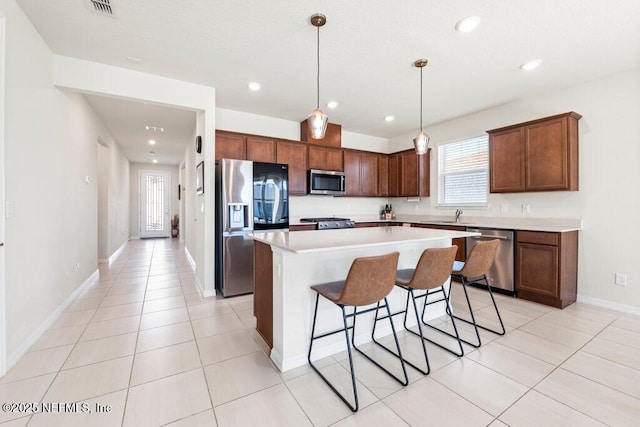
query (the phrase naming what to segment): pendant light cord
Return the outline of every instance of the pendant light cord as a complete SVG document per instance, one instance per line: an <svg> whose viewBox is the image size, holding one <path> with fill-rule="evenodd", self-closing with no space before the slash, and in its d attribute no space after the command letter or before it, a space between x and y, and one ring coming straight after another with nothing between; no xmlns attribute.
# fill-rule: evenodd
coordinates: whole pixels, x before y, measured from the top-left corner
<svg viewBox="0 0 640 427"><path fill-rule="evenodd" d="M319 109L319 103L320 83L319 79L320 69L320 55L319 51L320 47L320 39L319 41L320 28L321 27L317 26L317 109Z"/></svg>
<svg viewBox="0 0 640 427"><path fill-rule="evenodd" d="M422 73L423 71L423 67L420 67L420 130L422 133L423 129L423 77Z"/></svg>

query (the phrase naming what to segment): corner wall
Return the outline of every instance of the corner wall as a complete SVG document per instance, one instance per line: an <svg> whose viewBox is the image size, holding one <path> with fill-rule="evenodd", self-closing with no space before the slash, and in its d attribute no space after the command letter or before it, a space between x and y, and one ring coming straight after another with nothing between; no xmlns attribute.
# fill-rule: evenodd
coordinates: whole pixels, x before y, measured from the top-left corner
<svg viewBox="0 0 640 427"><path fill-rule="evenodd" d="M638 259L637 243L640 239L640 233L634 223L634 218L640 210L640 166L640 145L638 141L640 130L640 69L636 69L558 91L536 95L529 98L427 127L433 143L443 143L480 135L487 130L574 110L583 116L579 123L579 191L501 194L489 194L489 210L474 210L465 208L465 215L522 217L521 204L531 204L531 217L578 218L583 219L583 229L580 233L578 294L581 298L601 300L640 310L640 274L637 269ZM408 203L402 199L391 199L398 213L454 215L452 211L437 208L437 156L434 151L431 160L431 197L418 203ZM410 138L405 135L391 139L390 143L394 150L409 148ZM627 274L629 285L624 287L614 285L615 272ZM507 204L509 213L500 214L500 204Z"/></svg>

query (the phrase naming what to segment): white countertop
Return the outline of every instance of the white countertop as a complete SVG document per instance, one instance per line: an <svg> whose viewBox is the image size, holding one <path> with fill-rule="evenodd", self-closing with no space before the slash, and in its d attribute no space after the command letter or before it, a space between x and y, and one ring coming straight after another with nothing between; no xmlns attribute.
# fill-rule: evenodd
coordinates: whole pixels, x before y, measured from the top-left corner
<svg viewBox="0 0 640 427"><path fill-rule="evenodd" d="M479 234L463 231L455 231L407 227L374 227L368 228L282 232L254 233L250 235L253 239L283 250L298 253L307 253L331 251L338 249L347 249L415 242L439 240L445 238L453 238L473 236Z"/></svg>
<svg viewBox="0 0 640 427"><path fill-rule="evenodd" d="M467 216L463 215L459 223L450 222L454 217L422 215L398 215L396 219L392 220L380 220L377 215L346 215L336 215L334 216L349 218L357 222L391 222L395 223L399 222L464 227L472 227L513 230L528 231L557 232L566 232L582 230L582 219L551 218L535 218ZM307 224L309 223L300 223L298 219L293 218L289 225Z"/></svg>

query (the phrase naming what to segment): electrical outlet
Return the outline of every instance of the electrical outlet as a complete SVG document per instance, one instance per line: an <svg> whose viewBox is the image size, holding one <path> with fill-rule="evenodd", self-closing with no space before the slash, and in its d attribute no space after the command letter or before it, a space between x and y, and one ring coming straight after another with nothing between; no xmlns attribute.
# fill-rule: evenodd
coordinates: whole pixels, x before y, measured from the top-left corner
<svg viewBox="0 0 640 427"><path fill-rule="evenodd" d="M506 203L504 203L500 205L500 212L503 213L508 213L508 204Z"/></svg>
<svg viewBox="0 0 640 427"><path fill-rule="evenodd" d="M615 285L622 286L627 286L627 275L625 274L619 273L615 273Z"/></svg>
<svg viewBox="0 0 640 427"><path fill-rule="evenodd" d="M531 208L530 204L522 204L522 213L526 215L530 214L531 212Z"/></svg>
<svg viewBox="0 0 640 427"><path fill-rule="evenodd" d="M75 272L75 273L79 273L80 269L80 264L78 263L76 263L74 268Z"/></svg>

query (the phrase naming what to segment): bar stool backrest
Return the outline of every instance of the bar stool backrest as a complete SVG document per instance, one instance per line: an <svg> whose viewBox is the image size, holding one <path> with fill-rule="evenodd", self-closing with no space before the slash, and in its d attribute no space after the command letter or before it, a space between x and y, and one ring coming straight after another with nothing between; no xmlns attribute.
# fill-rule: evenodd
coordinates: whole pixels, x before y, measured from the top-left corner
<svg viewBox="0 0 640 427"><path fill-rule="evenodd" d="M424 250L416 266L413 276L407 286L417 289L431 289L440 287L450 277L458 246L454 246L446 248L434 248Z"/></svg>
<svg viewBox="0 0 640 427"><path fill-rule="evenodd" d="M459 271L453 272L466 277L479 277L485 275L489 270L493 264L500 241L497 239L494 240L479 242L475 244L471 250L463 268Z"/></svg>
<svg viewBox="0 0 640 427"><path fill-rule="evenodd" d="M356 258L353 262L348 273L342 293L339 299L333 302L340 304L354 306L362 306L376 303L384 298L390 293L394 286L398 260L399 256L399 252L394 252L385 255Z"/></svg>

